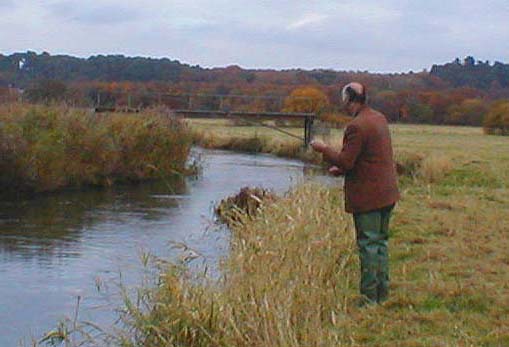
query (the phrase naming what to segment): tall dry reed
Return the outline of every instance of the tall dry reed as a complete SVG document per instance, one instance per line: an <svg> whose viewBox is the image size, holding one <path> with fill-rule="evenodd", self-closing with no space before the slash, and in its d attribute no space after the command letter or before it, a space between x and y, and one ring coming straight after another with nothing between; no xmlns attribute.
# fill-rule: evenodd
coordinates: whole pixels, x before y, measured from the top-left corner
<svg viewBox="0 0 509 347"><path fill-rule="evenodd" d="M233 221L231 245L231 252L224 265L224 278L220 283L204 285L173 267L164 273L161 285L152 299L152 310L146 313L130 304L128 317L135 339L132 345L157 347L164 346L334 346L347 339L348 332L340 329L355 296L354 273L356 259L353 233L349 217L341 211L341 194L316 185L304 185L286 197L261 208L262 213L248 221Z"/></svg>
<svg viewBox="0 0 509 347"><path fill-rule="evenodd" d="M187 128L179 121L156 113L134 114L95 114L89 111L53 106L29 106L16 104L0 108L0 186L4 189L36 191L52 191L64 188L90 185L105 186L119 182L138 181L157 178L183 171L192 140Z"/></svg>

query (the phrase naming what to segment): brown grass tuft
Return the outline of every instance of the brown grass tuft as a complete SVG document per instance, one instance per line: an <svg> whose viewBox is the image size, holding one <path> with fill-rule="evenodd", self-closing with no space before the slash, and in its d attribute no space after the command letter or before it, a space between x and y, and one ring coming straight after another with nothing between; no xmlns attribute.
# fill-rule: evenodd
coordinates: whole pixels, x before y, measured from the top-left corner
<svg viewBox="0 0 509 347"><path fill-rule="evenodd" d="M259 213L262 206L266 204L277 200L277 196L272 192L268 190L260 188L243 187L239 193L224 199L218 204L215 211L220 220L226 224L231 225L235 222L241 221L245 216L254 217Z"/></svg>
<svg viewBox="0 0 509 347"><path fill-rule="evenodd" d="M421 180L427 183L435 183L443 179L446 175L450 173L454 167L453 163L447 156L435 154L426 155L419 153L403 151L403 152L396 153L396 169L398 174L402 176L407 176L412 178Z"/></svg>
<svg viewBox="0 0 509 347"><path fill-rule="evenodd" d="M425 183L435 183L439 181L444 178L447 174L451 172L454 166L450 159L443 155L430 155L423 159L420 165L418 173L418 177L422 179Z"/></svg>

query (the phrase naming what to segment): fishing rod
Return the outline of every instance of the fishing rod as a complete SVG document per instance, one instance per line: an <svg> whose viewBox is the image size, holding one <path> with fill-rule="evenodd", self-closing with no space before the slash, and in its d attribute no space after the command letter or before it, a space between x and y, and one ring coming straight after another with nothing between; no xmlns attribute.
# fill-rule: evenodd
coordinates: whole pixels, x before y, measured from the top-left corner
<svg viewBox="0 0 509 347"><path fill-rule="evenodd" d="M253 125L259 126L271 129L275 131L277 131L286 135L297 139L301 141L305 142L305 138L301 136L297 135L279 128L279 127L259 122L252 121L245 118L241 118L242 120L247 122L248 124ZM226 115L227 119L228 118L234 119L233 118L229 112Z"/></svg>

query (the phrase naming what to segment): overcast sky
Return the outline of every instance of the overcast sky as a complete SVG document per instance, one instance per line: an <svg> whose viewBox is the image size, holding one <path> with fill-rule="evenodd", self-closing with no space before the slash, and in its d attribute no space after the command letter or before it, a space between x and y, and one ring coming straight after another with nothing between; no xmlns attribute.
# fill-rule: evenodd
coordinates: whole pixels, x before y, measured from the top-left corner
<svg viewBox="0 0 509 347"><path fill-rule="evenodd" d="M245 0L184 0L180 1L166 0L131 1L127 0L32 0L0 0L0 52L4 54L30 50L38 52L47 51L52 54L69 54L84 57L97 54L123 54L133 56L167 57L187 63L210 67L236 64L248 68L330 68L338 70L367 70L375 72L394 72L419 71L436 63L448 62L455 58L473 54L477 59L509 62L509 0L359 0L353 1Z"/></svg>

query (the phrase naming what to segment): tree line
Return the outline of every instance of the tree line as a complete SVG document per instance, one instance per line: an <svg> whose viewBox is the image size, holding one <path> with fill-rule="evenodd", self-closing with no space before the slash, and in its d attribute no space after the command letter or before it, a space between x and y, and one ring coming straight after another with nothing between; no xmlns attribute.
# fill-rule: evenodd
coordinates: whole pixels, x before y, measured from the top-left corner
<svg viewBox="0 0 509 347"><path fill-rule="evenodd" d="M280 102L295 90L310 88L318 90L326 96L327 104L321 111L330 113L339 113L338 105L341 86L354 79L368 86L371 104L386 114L391 121L434 124L481 125L485 116L494 106L509 98L509 63L476 61L473 57L467 57L462 61L458 59L442 65L433 65L430 71L386 74L372 73L364 71L338 71L319 69L309 71L296 69L278 71L269 69L249 70L234 66L212 69L189 65L165 58L127 57L120 55L101 55L83 58L45 53L26 52L0 56L0 102L13 94L13 90L23 90L25 100L37 102L64 102L86 106L101 103L105 105L127 104L144 107L163 102L169 106L178 107L190 102L184 95L192 93L204 94L270 96L275 99L238 100L233 97L226 99L229 107L257 111L287 108L288 101ZM225 101L217 98L205 98L201 100L190 100L206 108L225 107ZM181 99L168 97L171 95L183 95Z"/></svg>

